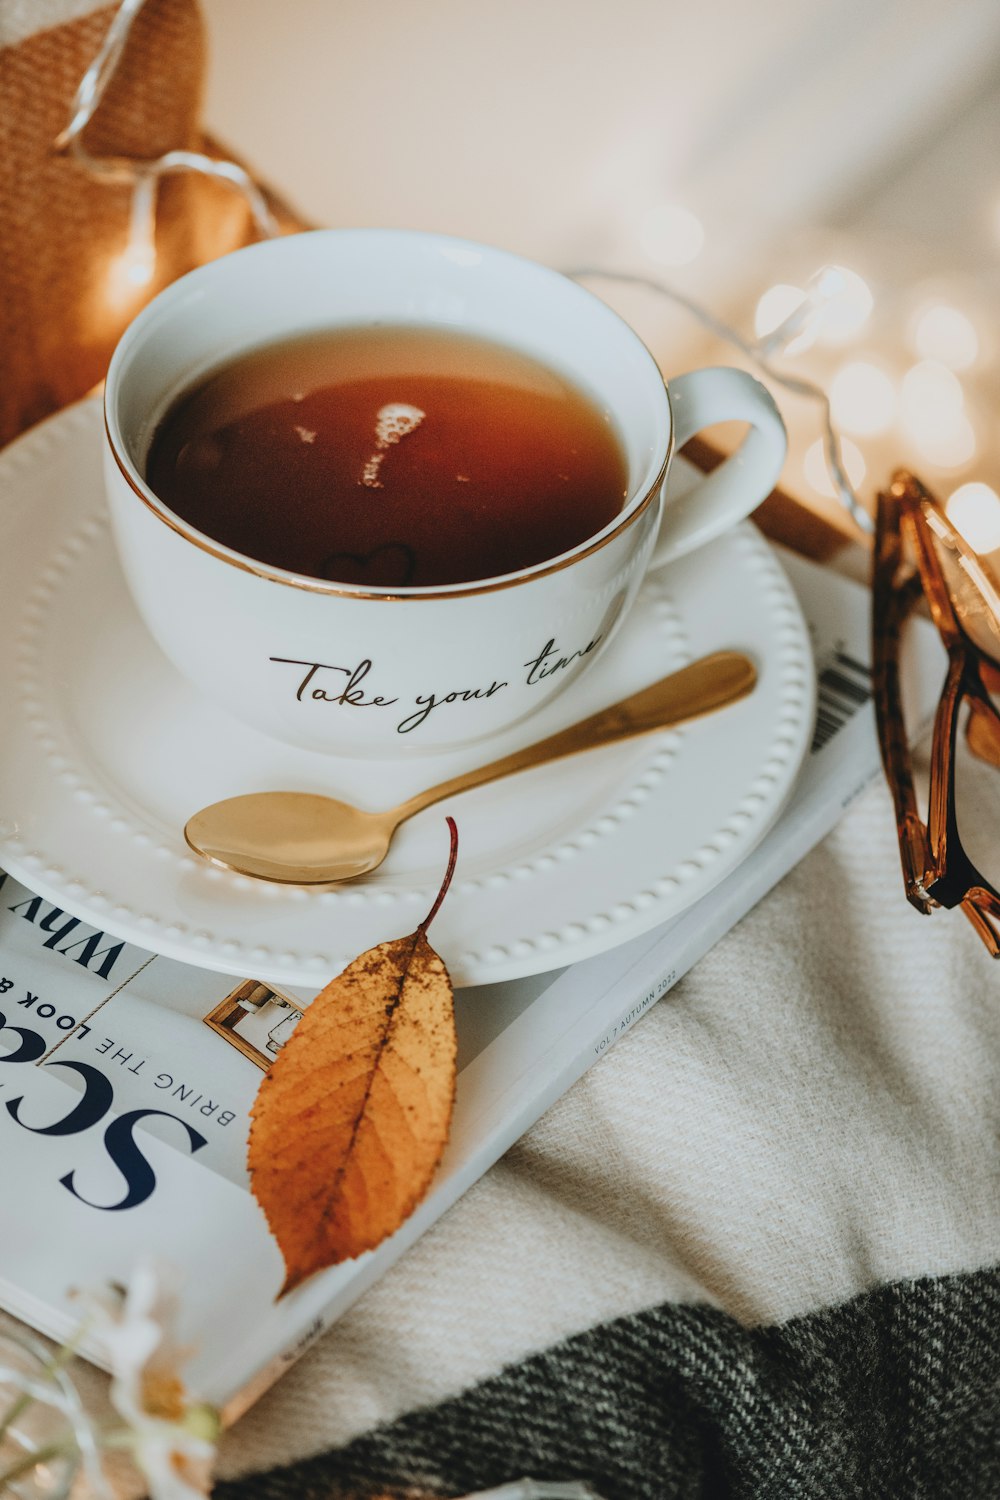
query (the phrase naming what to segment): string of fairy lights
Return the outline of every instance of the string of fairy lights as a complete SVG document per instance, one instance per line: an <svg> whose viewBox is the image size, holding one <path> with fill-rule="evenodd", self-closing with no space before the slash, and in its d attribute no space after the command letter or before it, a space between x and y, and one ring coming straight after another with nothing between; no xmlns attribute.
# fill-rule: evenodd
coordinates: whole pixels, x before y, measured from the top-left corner
<svg viewBox="0 0 1000 1500"><path fill-rule="evenodd" d="M876 300L866 278L844 264L825 264L799 284L780 281L763 292L756 304L753 336L744 335L697 300L654 275L584 267L567 273L584 280L609 280L648 291L683 310L714 338L739 352L769 383L808 403L821 434L805 447L800 460L803 486L818 497L839 500L860 532L871 534L873 521L858 493L867 471L866 453L891 439L905 447L906 460L928 465L933 478L947 485L957 475L964 480L947 495L948 515L980 555L995 553L1000 573L1000 497L987 483L964 478L980 447L965 385L988 363L973 318L942 294L928 297L912 312L902 339L906 369L864 344ZM78 84L67 125L54 144L96 180L132 188L125 244L109 269L109 280L139 300L155 277L157 191L163 176L191 171L224 182L246 199L258 237L271 237L280 231L259 185L240 164L193 151L173 150L153 159L91 155L82 139L119 65L136 18L147 0L121 0L98 52ZM636 229L637 247L644 260L658 271L688 265L702 254L707 235L698 217L684 205L663 201L648 207Z"/></svg>
<svg viewBox="0 0 1000 1500"><path fill-rule="evenodd" d="M744 355L771 383L818 404L822 428L821 449L832 494L843 504L855 525L867 535L874 530L872 519L856 492L840 437L834 425L831 403L826 391L813 381L777 367L773 361L777 354L786 353L811 335L828 311L840 306L850 291L850 284L840 266L824 266L815 273L793 305L783 309L780 318L759 331L757 337L749 340L694 299L656 279L629 273L591 268L578 269L569 274L582 279L612 279L618 283L641 287L676 304L687 312L709 332Z"/></svg>
<svg viewBox="0 0 1000 1500"><path fill-rule="evenodd" d="M82 136L97 111L118 68L135 21L147 0L121 0L98 52L84 74L74 96L69 121L54 143L56 151L67 153L90 176L104 183L132 187L127 240L121 255L111 269L112 277L139 291L153 280L156 264L156 217L157 191L161 178L170 174L193 172L225 183L242 195L248 204L258 236L269 237L278 234L278 225L261 190L247 170L232 160L214 158L202 152L176 149L149 160L125 155L94 155L87 150Z"/></svg>
<svg viewBox="0 0 1000 1500"><path fill-rule="evenodd" d="M793 396L806 395L820 402L823 432L815 437L815 413L786 402L783 411L791 440L785 483L819 507L834 499L846 505L864 531L871 528L850 504L870 473L885 481L900 463L917 470L943 499L950 519L996 581L1000 582L1000 453L994 414L1000 344L990 333L995 294L988 273L945 273L928 267L919 247L859 239L853 245L844 234L802 233L807 245L781 244L770 256L792 274L766 289L751 306L755 338L740 341L726 325L700 315L695 299L679 299L708 332L738 350ZM695 213L678 203L640 207L630 218L633 239L646 263L704 282L709 238ZM817 274L836 286L835 296L816 298L816 277L798 273L816 259L817 243L832 259L855 254L865 273L838 262ZM835 446L843 471L838 475L834 461ZM994 230L1000 238L1000 212Z"/></svg>

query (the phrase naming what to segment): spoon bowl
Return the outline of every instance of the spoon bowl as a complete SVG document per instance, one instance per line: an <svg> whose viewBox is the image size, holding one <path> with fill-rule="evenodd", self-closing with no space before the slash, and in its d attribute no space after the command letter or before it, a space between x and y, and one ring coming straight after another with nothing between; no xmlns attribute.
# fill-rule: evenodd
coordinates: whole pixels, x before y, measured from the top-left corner
<svg viewBox="0 0 1000 1500"><path fill-rule="evenodd" d="M187 845L215 865L273 882L314 885L336 884L370 872L384 860L397 822L393 812L369 812L337 799L318 794L291 792L259 792L222 800L193 815L184 829Z"/></svg>
<svg viewBox="0 0 1000 1500"><path fill-rule="evenodd" d="M690 721L745 697L757 682L753 662L742 653L726 651L707 656L574 725L511 754L436 785L385 811L369 812L325 795L283 791L258 792L225 799L194 813L183 830L189 847L213 864L249 876L278 883L325 887L357 878L374 870L386 857L395 829L404 821L434 803L490 781L570 755Z"/></svg>

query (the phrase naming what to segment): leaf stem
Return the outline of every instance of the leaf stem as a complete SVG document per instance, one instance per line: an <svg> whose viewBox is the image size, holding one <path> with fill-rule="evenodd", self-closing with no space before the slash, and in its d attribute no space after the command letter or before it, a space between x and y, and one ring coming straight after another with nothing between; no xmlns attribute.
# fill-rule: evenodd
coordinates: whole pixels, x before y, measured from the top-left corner
<svg viewBox="0 0 1000 1500"><path fill-rule="evenodd" d="M427 929L440 908L448 892L456 866L458 850L458 830L454 819L449 815L446 820L449 829L450 839L449 859L442 883L435 900L427 916L419 926L418 930L426 934Z"/></svg>

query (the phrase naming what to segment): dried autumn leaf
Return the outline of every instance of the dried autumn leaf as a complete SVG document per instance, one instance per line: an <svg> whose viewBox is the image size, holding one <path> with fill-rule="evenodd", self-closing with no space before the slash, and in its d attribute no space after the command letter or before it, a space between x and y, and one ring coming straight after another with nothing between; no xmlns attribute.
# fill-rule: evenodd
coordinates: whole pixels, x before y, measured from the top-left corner
<svg viewBox="0 0 1000 1500"><path fill-rule="evenodd" d="M357 958L314 999L263 1080L253 1109L248 1155L252 1189L284 1256L286 1273L282 1296L313 1273L373 1248L400 1226L425 1195L447 1140L455 1093L456 1043L452 986L445 965L427 940L426 931L449 886L457 850L456 825L448 818L452 841L448 870L430 914L412 934L377 945Z"/></svg>

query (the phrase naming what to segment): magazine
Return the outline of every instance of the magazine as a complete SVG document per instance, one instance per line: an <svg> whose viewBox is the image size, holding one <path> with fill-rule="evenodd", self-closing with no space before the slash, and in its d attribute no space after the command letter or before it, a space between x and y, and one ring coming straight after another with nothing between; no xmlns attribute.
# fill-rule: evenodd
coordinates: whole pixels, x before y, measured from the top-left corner
<svg viewBox="0 0 1000 1500"><path fill-rule="evenodd" d="M288 1038L310 997L249 977L242 981L147 953L66 913L5 875L0 882L0 1305L48 1335L64 1339L79 1323L71 1289L126 1280L136 1259L151 1252L176 1267L185 1293L180 1339L196 1348L188 1384L232 1421L518 1138L563 1091L605 1052L833 826L845 806L879 770L871 705L866 592L856 584L785 552L781 555L810 625L818 671L819 705L814 741L793 796L776 825L745 862L687 912L615 949L557 972L456 992L459 1068L452 1138L429 1194L396 1234L372 1253L315 1276L279 1303L283 1258L249 1189L245 1161L248 1117L263 1071ZM927 720L941 686L942 658L933 628L920 621L907 694L918 722Z"/></svg>

